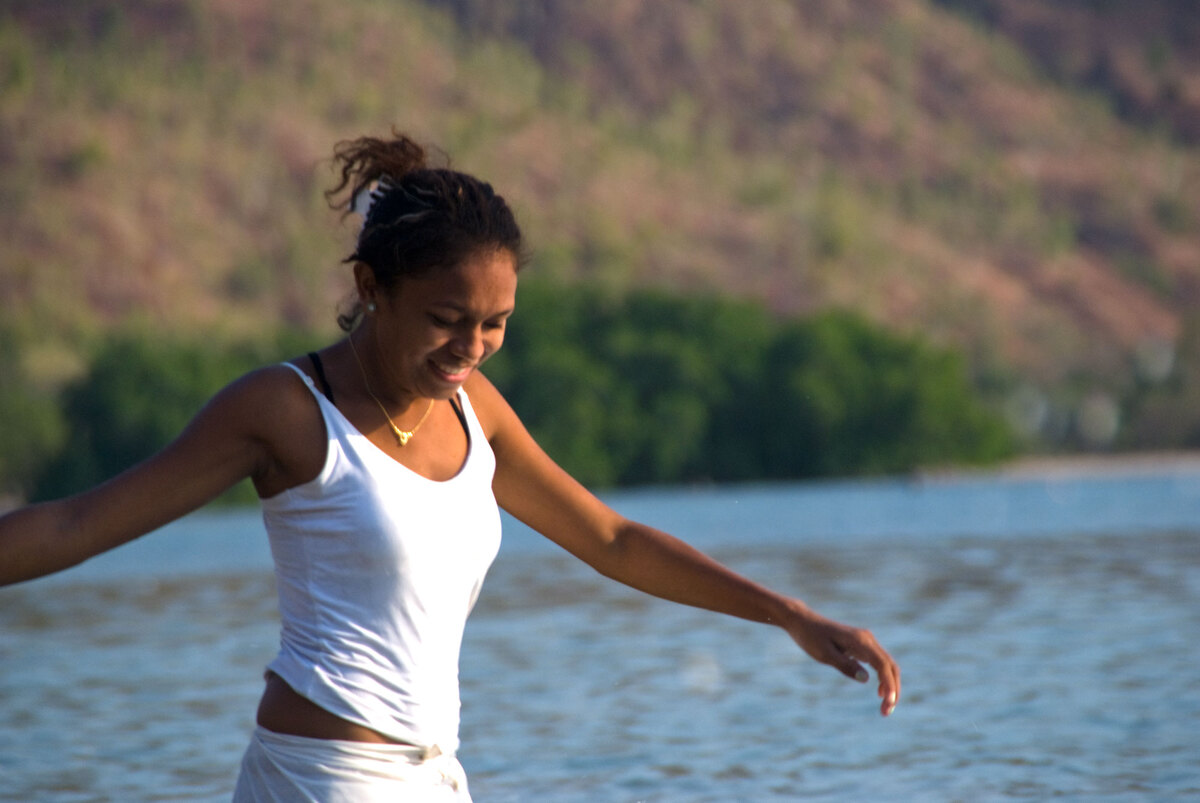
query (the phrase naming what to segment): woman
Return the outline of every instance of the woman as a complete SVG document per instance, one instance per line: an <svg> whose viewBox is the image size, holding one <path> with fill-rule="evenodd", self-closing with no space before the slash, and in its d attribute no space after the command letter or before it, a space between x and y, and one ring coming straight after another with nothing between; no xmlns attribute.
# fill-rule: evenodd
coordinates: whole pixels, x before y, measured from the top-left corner
<svg viewBox="0 0 1200 803"><path fill-rule="evenodd" d="M424 150L404 136L343 142L334 150L342 181L328 194L332 202L348 189L348 209L365 217L351 262L358 301L339 321L348 336L322 351L253 372L217 393L175 441L152 458L90 491L59 501L31 506L0 518L0 583L12 583L58 571L151 531L199 507L247 476L261 499L278 579L282 624L281 649L267 670L254 736L244 758L234 800L469 800L465 777L454 755L458 742L458 659L463 627L501 538L498 505L608 577L666 599L781 627L813 658L865 683L864 661L876 670L882 714L890 714L900 694L899 669L868 632L823 619L803 604L748 581L666 534L620 517L572 479L538 447L502 396L477 369L500 347L514 305L523 241L510 209L489 185L463 173L427 167Z"/></svg>

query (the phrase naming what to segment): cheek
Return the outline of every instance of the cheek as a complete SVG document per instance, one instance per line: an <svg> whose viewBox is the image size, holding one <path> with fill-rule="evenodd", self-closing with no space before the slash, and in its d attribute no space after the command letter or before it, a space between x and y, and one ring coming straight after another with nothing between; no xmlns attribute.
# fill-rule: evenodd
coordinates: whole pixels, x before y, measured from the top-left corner
<svg viewBox="0 0 1200 803"><path fill-rule="evenodd" d="M500 330L496 332L489 333L484 336L485 351L488 355L500 349L504 340L504 330Z"/></svg>

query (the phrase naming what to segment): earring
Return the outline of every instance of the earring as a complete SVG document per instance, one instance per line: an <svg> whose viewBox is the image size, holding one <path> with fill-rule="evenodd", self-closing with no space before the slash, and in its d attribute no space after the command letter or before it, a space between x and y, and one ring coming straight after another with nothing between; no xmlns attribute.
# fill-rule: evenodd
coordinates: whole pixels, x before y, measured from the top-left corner
<svg viewBox="0 0 1200 803"><path fill-rule="evenodd" d="M373 302L368 302L366 306L367 311L373 313L376 311L376 304Z"/></svg>

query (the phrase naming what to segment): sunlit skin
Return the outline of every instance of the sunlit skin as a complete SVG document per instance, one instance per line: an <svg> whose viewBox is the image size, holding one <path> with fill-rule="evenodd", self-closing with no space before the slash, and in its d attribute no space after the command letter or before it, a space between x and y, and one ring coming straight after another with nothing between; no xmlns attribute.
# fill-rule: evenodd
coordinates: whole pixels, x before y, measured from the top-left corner
<svg viewBox="0 0 1200 803"><path fill-rule="evenodd" d="M365 309L374 304L352 336L362 362L361 370L347 338L320 352L340 412L385 453L428 479L447 480L458 472L467 456L467 438L448 401L461 386L468 395L497 461L493 489L500 506L604 575L661 598L781 627L813 658L865 683L868 677L864 662L875 670L882 714L889 715L900 697L900 669L868 631L840 624L816 614L800 600L780 595L733 572L674 537L620 516L558 467L533 440L507 402L478 369L503 343L505 328L516 304L517 272L512 254L487 250L454 267L419 278L402 279L393 289L378 287L368 266L355 265L356 288ZM63 500L31 506L0 517L0 586L61 570L155 529L203 505L247 476L264 498L315 479L325 461L328 435L313 393L285 366L269 366L248 374L215 395L174 442L153 457L90 491ZM387 741L385 736L339 718L305 700L276 678L269 682L259 710L258 722L271 730L318 738ZM368 386L400 428L412 428L433 399L430 416L407 446L398 446ZM294 364L311 372L307 357Z"/></svg>
<svg viewBox="0 0 1200 803"><path fill-rule="evenodd" d="M444 480L455 475L465 459L467 446L462 428L448 401L482 364L502 346L507 321L516 304L517 273L513 256L503 251L486 251L466 260L464 264L423 277L403 279L395 288L379 287L369 266L359 263L355 268L355 280L364 317L351 337L362 364L361 370L346 341L320 353L332 385L336 388L339 410L381 449L406 466L431 479ZM372 393L380 400L392 421L403 430L416 425L433 399L434 405L416 436L404 447L398 446ZM307 360L296 363L308 370Z"/></svg>
<svg viewBox="0 0 1200 803"><path fill-rule="evenodd" d="M502 346L507 320L516 305L517 273L513 257L502 250L480 253L460 266L425 277L405 279L392 292L378 287L371 269L359 262L354 274L363 308L370 310L354 337L377 395L396 404L397 410L423 412L425 399L450 399L475 370Z"/></svg>

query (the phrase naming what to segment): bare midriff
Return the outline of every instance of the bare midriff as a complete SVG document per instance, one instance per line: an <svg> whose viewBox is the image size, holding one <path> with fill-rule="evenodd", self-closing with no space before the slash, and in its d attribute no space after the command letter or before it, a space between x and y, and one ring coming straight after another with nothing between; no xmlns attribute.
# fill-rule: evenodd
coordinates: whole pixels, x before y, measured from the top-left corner
<svg viewBox="0 0 1200 803"><path fill-rule="evenodd" d="M366 727L346 720L320 707L297 693L279 676L269 671L265 689L258 708L256 719L258 725L272 732L311 738L390 744L405 744Z"/></svg>

